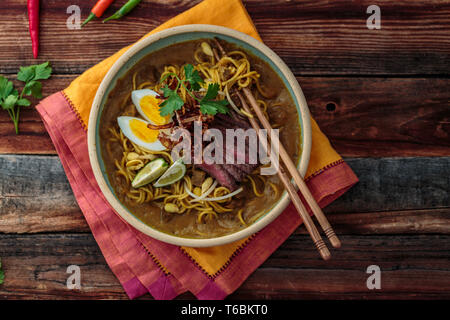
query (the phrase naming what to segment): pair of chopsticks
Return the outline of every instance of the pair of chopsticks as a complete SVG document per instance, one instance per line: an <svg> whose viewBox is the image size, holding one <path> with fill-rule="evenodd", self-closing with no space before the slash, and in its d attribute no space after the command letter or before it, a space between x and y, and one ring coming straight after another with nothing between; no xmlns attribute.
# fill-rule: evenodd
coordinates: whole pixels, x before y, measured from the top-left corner
<svg viewBox="0 0 450 320"><path fill-rule="evenodd" d="M286 150L278 140L278 148L281 159L286 168L293 178L298 188L305 199L333 247L338 248L342 245L324 214L312 195L296 167L290 158ZM330 259L331 255L328 249L296 191L280 162L278 166L278 174L288 193L294 205L301 217L313 241L321 256L325 260ZM272 129L269 122L264 115L252 93L248 88L244 88L243 92L252 107L263 127L267 130L268 136L272 136L271 131ZM260 138L261 139L261 129L256 119L249 117L248 119ZM236 91L244 110L251 115L253 114L245 100L240 93Z"/></svg>
<svg viewBox="0 0 450 320"><path fill-rule="evenodd" d="M334 248L339 248L341 243L321 209L315 200L297 169L280 141L277 141L279 153L282 161L293 178L297 186L319 223L325 234ZM279 163L277 174L284 185L293 203L301 217L312 239L322 258L325 260L331 259L331 254L307 211L285 171L283 167ZM271 133L272 128L269 122L264 115L252 93L248 88L243 88L244 93L251 105L263 127L267 130L268 136L272 136ZM254 117L247 117L253 128L257 133L260 140L264 141L260 126ZM247 103L239 91L234 90L240 100L243 107L246 113L253 115ZM214 42L222 55L222 57L227 54L217 39L213 38ZM219 62L220 59L219 54L214 47L213 51L214 55ZM271 161L274 155L270 153Z"/></svg>

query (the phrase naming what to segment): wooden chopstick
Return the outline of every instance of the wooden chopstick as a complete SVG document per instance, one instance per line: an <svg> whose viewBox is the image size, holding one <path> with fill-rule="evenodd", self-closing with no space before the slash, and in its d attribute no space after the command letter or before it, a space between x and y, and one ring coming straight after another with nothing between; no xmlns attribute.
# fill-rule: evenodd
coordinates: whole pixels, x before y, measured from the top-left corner
<svg viewBox="0 0 450 320"><path fill-rule="evenodd" d="M340 247L341 244L320 208L315 201L297 170L283 146L279 143L282 159L290 172L293 171L292 175L296 183L319 222L325 233L334 247ZM278 174L290 196L306 227L312 239L323 259L328 260L331 256L330 252L323 241L312 220L294 188L280 164ZM270 135L271 127L267 120L262 113L250 90L243 88L246 95L250 94L251 99L248 100L254 105L254 109L259 111L258 117L264 127L264 123L260 118L264 118L267 128L265 127ZM245 100L236 89L235 92L238 96L245 111L251 115L252 113ZM259 138L262 138L258 122L252 118L248 118L251 124L258 134ZM212 39L223 57L227 55L225 51L216 37ZM213 54L218 62L220 57L217 51L213 47Z"/></svg>
<svg viewBox="0 0 450 320"><path fill-rule="evenodd" d="M341 247L341 243L321 209L315 200L306 184L282 144L279 141L279 150L281 158L288 171L292 176L299 189L318 221L333 247L337 248ZM269 136L272 129L269 122L264 115L252 93L248 88L244 88L243 92L253 108L260 122L267 131Z"/></svg>
<svg viewBox="0 0 450 320"><path fill-rule="evenodd" d="M304 206L290 180L284 171L284 169L280 164L278 167L277 173L285 187L293 203L301 217L313 241L321 256L325 260L330 259L331 255L326 245L321 237L305 207ZM256 119L248 117L250 123L258 135L259 139L263 140L261 129ZM238 91L235 91L239 98L244 109L247 113L252 114L252 113L246 102L242 96ZM272 158L274 154L270 153L270 157Z"/></svg>

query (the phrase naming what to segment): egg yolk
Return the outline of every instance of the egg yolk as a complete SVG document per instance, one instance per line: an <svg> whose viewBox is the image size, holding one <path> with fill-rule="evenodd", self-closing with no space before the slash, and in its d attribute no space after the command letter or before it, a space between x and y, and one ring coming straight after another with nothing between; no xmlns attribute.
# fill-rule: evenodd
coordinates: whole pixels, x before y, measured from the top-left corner
<svg viewBox="0 0 450 320"><path fill-rule="evenodd" d="M159 110L159 104L160 100L153 96L149 95L142 97L139 103L140 106L145 115L155 124L158 125L162 125L168 123L170 116L161 116Z"/></svg>
<svg viewBox="0 0 450 320"><path fill-rule="evenodd" d="M148 128L146 123L135 119L131 119L129 123L130 128L134 135L138 138L144 142L149 143L155 142L157 139L159 134L159 130L152 130Z"/></svg>

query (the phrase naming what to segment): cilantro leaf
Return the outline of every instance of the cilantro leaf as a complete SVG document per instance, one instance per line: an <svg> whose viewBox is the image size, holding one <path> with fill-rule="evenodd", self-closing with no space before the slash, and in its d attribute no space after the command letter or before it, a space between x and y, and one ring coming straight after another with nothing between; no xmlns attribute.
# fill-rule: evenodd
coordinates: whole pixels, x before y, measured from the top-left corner
<svg viewBox="0 0 450 320"><path fill-rule="evenodd" d="M186 80L184 80L190 83L192 89L196 91L200 89L200 84L204 83L204 82L199 73L194 67L192 64L188 64L184 66L184 69Z"/></svg>
<svg viewBox="0 0 450 320"><path fill-rule="evenodd" d="M163 94L166 99L160 104L160 110L159 108L160 115L165 116L170 114L177 110L181 109L184 104L184 102L177 93L179 87L182 86L192 98L199 102L201 113L205 114L214 115L218 113L226 114L228 111L228 100L216 100L220 87L218 83L209 84L206 93L202 99L201 99L194 95L193 91L197 91L200 90L201 86L204 82L199 73L192 64L186 64L184 67L184 71L185 79L181 80L177 75L173 74L173 75L178 81L177 87L173 90L169 88L167 84L162 88ZM170 74L166 74L160 82L162 83ZM190 88L185 86L185 82L190 83Z"/></svg>
<svg viewBox="0 0 450 320"><path fill-rule="evenodd" d="M213 115L217 114L217 112L224 114L228 113L228 108L225 106L229 103L225 100L222 100L218 101L209 101L201 102L200 107L201 112L204 114L208 114Z"/></svg>
<svg viewBox="0 0 450 320"><path fill-rule="evenodd" d="M35 67L34 65L32 66L24 67L20 67L20 69L17 75L17 79L20 81L27 82L33 79L35 74Z"/></svg>
<svg viewBox="0 0 450 320"><path fill-rule="evenodd" d="M171 90L166 84L166 86L162 88L164 95L167 99L160 104L160 108L159 111L161 116L165 116L170 114L177 110L182 109L180 108L184 105L184 101L179 96L175 90Z"/></svg>
<svg viewBox="0 0 450 320"><path fill-rule="evenodd" d="M215 99L218 93L220 87L218 83L214 83L208 85L207 91L205 95L202 100L211 100Z"/></svg>
<svg viewBox="0 0 450 320"><path fill-rule="evenodd" d="M1 258L0 261L0 283L1 285L4 281L4 273L2 269Z"/></svg>
<svg viewBox="0 0 450 320"><path fill-rule="evenodd" d="M23 90L23 94L28 96L31 95L34 97L39 99L42 98L42 83L38 81L33 80L25 84Z"/></svg>
<svg viewBox="0 0 450 320"><path fill-rule="evenodd" d="M25 67L20 67L20 71L17 75L17 79L24 82L29 82L33 80L37 80L48 79L52 73L52 69L49 64L48 60L47 62L37 65L33 65Z"/></svg>
<svg viewBox="0 0 450 320"><path fill-rule="evenodd" d="M27 107L31 105L31 103L28 99L24 98L19 99L17 101L17 105L19 106L23 106Z"/></svg>
<svg viewBox="0 0 450 320"><path fill-rule="evenodd" d="M18 99L18 96L16 95L9 95L8 97L1 102L1 105L4 110L9 110L13 109Z"/></svg>
<svg viewBox="0 0 450 320"><path fill-rule="evenodd" d="M33 65L25 67L20 67L20 71L17 75L17 79L26 83L23 89L20 98L24 95L28 96L30 95L38 99L42 98L42 83L36 80L40 80L47 79L51 76L52 70L48 61L38 65Z"/></svg>
<svg viewBox="0 0 450 320"><path fill-rule="evenodd" d="M170 89L167 84L162 88L161 89L163 92L164 97L168 98L174 91L175 90Z"/></svg>
<svg viewBox="0 0 450 320"><path fill-rule="evenodd" d="M13 91L13 83L2 76L0 76L0 101L4 99L10 95Z"/></svg>
<svg viewBox="0 0 450 320"><path fill-rule="evenodd" d="M51 76L52 70L49 61L41 64L24 67L20 67L19 71L17 75L17 79L25 83L20 95L14 87L13 83L2 76L0 76L0 106L5 110L7 110L14 124L15 130L18 135L19 131L18 127L19 121L20 107L30 106L31 102L22 96L32 96L39 99L42 98L42 84L37 80L47 79Z"/></svg>
<svg viewBox="0 0 450 320"><path fill-rule="evenodd" d="M219 90L219 86L218 82L213 84L209 84L207 91L204 97L200 101L200 111L204 114L214 115L218 112L224 114L228 113L228 107L227 109L228 101L226 100L214 100L217 96Z"/></svg>
<svg viewBox="0 0 450 320"><path fill-rule="evenodd" d="M51 76L52 70L51 66L50 68L50 64L48 61L39 65L36 65L35 72L34 80L43 80L47 79Z"/></svg>

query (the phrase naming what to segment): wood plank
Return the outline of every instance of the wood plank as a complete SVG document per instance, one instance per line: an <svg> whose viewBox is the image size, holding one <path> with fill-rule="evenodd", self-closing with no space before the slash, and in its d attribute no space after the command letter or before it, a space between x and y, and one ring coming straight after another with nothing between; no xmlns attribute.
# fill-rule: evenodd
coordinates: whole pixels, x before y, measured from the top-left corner
<svg viewBox="0 0 450 320"><path fill-rule="evenodd" d="M450 199L448 195L450 184L450 176L443 173L450 172L450 157L424 157L422 158L380 158L346 159L346 161L354 171L360 180L358 184L341 197L339 201L333 203L326 209L335 212L353 212L358 213L363 212L434 208L450 208Z"/></svg>
<svg viewBox="0 0 450 320"><path fill-rule="evenodd" d="M253 273L236 292L231 295L230 299L371 299L409 299L450 298L450 284L449 262L450 258L450 235L442 235L342 236L344 247L333 252L333 259L326 262L320 260L307 235L294 234L266 261ZM5 282L0 288L0 299L84 299L88 298L115 299L127 299L117 280L107 266L92 236L87 234L2 235L0 237L0 249L5 272ZM68 265L80 265L81 273L81 290L68 290L66 286ZM366 270L369 265L378 265L381 270L381 290L367 290L366 283L368 276ZM183 294L182 298L193 297L189 294Z"/></svg>
<svg viewBox="0 0 450 320"><path fill-rule="evenodd" d="M37 156L33 157L8 155L0 157L0 228L1 232L15 232L24 233L29 232L80 231L86 231L87 227L83 216L80 211L58 157Z"/></svg>
<svg viewBox="0 0 450 320"><path fill-rule="evenodd" d="M345 213L327 212L333 209L326 209L328 219L334 230L339 234L369 234L367 235L379 234L450 234L450 208L438 209L412 210L392 211L353 213L343 212ZM295 231L300 234L307 234L307 230L301 227Z"/></svg>
<svg viewBox="0 0 450 320"><path fill-rule="evenodd" d="M6 280L0 288L0 299L64 299L89 298L106 299L119 298L123 299L127 298L120 284L108 267L92 235L84 234L48 235L36 235L32 237L24 236L2 236L1 247L2 264L7 276ZM72 264L80 266L82 273L83 292L67 289L66 285L67 277L67 267Z"/></svg>
<svg viewBox="0 0 450 320"><path fill-rule="evenodd" d="M298 78L299 82L303 89L311 112L322 130L328 137L338 152L347 157L379 157L402 156L437 156L450 155L450 91L443 88L450 86L450 79L428 79L420 78L414 79L388 78Z"/></svg>
<svg viewBox="0 0 450 320"><path fill-rule="evenodd" d="M422 233L437 233L450 234L450 202L448 194L450 184L449 177L441 173L449 172L450 158L405 158L383 159L346 159L361 181L347 193L329 206L325 210L337 232L341 234L368 234L372 233L389 234L417 232ZM27 233L64 231L81 232L89 230L77 204L58 157L52 156L0 155L0 232L9 233ZM299 233L304 233L303 228L299 228ZM29 179L31 175L36 179Z"/></svg>
<svg viewBox="0 0 450 320"><path fill-rule="evenodd" d="M382 75L441 75L450 73L450 2L435 0L394 1L382 0L376 2L381 9L381 30L370 30L366 27L367 7L374 3L369 0L351 2L344 0L329 1L301 0L293 1L275 0L271 1L245 0L245 5L264 41L282 57L297 75L377 74ZM58 73L79 73L141 37L146 33L170 18L195 5L200 1L170 1L157 0L144 2L123 20L105 24L96 21L81 30L69 30L66 25L67 18L66 9L74 2L69 0L50 0L42 3L41 14L41 47L39 61L50 60ZM2 2L2 20L0 24L0 73L15 73L18 66L33 63L28 28L25 0L7 0ZM83 18L87 16L92 4L88 2L79 2ZM109 15L121 5L117 2L105 14Z"/></svg>
<svg viewBox="0 0 450 320"><path fill-rule="evenodd" d="M341 197L339 201L333 203L326 209L334 212L361 212L434 208L445 208L450 207L450 199L448 195L450 183L450 176L442 173L450 172L450 157L420 157L418 158L376 158L346 159L346 161L354 171L360 180L358 184Z"/></svg>
<svg viewBox="0 0 450 320"><path fill-rule="evenodd" d="M443 297L449 296L450 280L448 276L449 268L449 250L448 236L428 235L408 235L376 236L372 235L358 236L341 236L343 244L342 248L332 252L332 258L329 262L319 261L314 256L314 248L308 246L307 234L302 237L293 235L252 275L237 294L245 290L248 295L253 291L264 290L256 296L263 299L265 294L274 294L274 290L280 299L299 297L319 299L329 298L336 299L348 299L354 297L357 291L360 299L377 299L394 298L409 299ZM368 290L366 286L367 277L366 270L369 265L378 265L381 270L381 290ZM274 272L277 268L286 270ZM434 243L434 247L427 246ZM321 270L317 272L319 265ZM258 277L263 277L266 281Z"/></svg>
<svg viewBox="0 0 450 320"><path fill-rule="evenodd" d="M438 79L366 78L320 77L316 78L297 77L306 97L312 114L339 153L347 157L425 156L450 156L450 93L447 89L450 85L450 79ZM21 134L17 136L7 113L0 110L0 153L41 154L56 154L53 145L36 111L32 108L26 108L21 114L20 130ZM63 89L77 76L66 74L53 76L44 83L44 96ZM9 75L10 80L16 78ZM39 101L33 101L34 105Z"/></svg>

